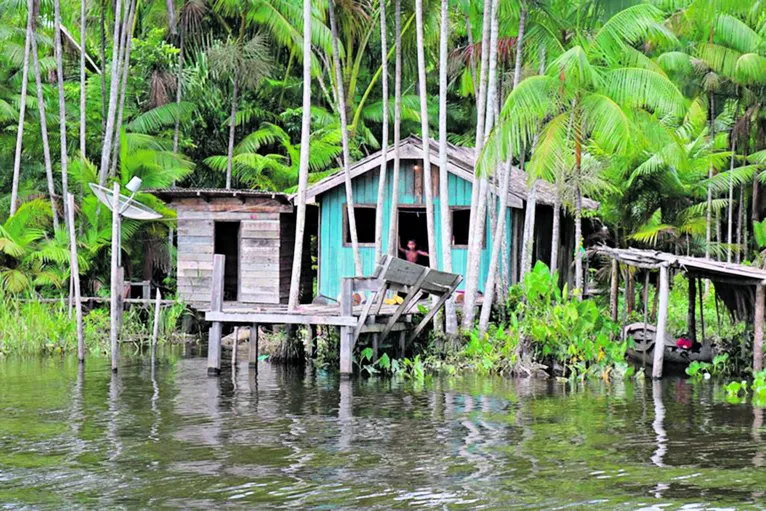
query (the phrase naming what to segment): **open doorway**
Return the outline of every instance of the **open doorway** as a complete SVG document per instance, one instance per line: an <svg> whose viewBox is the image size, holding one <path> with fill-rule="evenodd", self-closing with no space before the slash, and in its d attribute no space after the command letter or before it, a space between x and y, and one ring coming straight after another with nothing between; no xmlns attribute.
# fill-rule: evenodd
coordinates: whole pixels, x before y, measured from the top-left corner
<svg viewBox="0 0 766 511"><path fill-rule="evenodd" d="M239 267L239 244L240 222L215 222L214 252L225 256L224 279L224 301L238 301Z"/></svg>
<svg viewBox="0 0 766 511"><path fill-rule="evenodd" d="M404 253L400 250L407 247L409 241L414 241L416 245L416 249L430 254L428 243L426 212L425 208L412 208L399 206L398 230L399 244L398 257L404 258ZM429 257L420 254L417 259L417 263L425 266L429 266Z"/></svg>

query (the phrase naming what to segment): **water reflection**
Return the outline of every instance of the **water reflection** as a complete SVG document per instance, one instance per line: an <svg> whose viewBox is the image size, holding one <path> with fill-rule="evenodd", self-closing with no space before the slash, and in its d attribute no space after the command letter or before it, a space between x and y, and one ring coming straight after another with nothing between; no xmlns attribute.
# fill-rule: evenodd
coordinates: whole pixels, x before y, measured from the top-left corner
<svg viewBox="0 0 766 511"><path fill-rule="evenodd" d="M240 365L216 378L206 377L205 360L159 352L151 365L150 358L131 361L117 374L110 373L107 360L89 360L82 370L75 364L7 360L0 365L0 501L10 508L116 508L201 507L366 509L419 508L452 509L539 509L738 508L759 503L765 487L762 409L727 403L713 383L694 385L676 379L642 384L593 382L572 386L551 382L470 377L417 382L371 379L342 380L332 373L262 364L258 375Z"/></svg>

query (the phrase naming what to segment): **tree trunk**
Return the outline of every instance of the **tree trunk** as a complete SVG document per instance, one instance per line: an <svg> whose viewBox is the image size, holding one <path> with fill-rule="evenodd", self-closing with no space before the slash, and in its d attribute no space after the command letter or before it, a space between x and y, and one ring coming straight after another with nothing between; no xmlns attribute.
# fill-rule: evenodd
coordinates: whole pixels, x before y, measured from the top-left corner
<svg viewBox="0 0 766 511"><path fill-rule="evenodd" d="M110 167L110 160L112 151L119 86L119 79L121 67L120 63L121 43L120 33L123 22L122 9L123 0L115 0L114 4L115 14L112 56L111 67L111 75L109 99L101 158L101 165L99 171L99 185L103 186L106 181L107 173Z"/></svg>
<svg viewBox="0 0 766 511"><path fill-rule="evenodd" d="M430 158L430 135L429 130L427 85L426 78L423 8L422 0L415 0L416 36L417 55L421 126L423 153L423 181L425 192L425 199L428 249L429 256L429 266L434 269L438 268L438 249L435 242L435 222L433 204L432 170Z"/></svg>
<svg viewBox="0 0 766 511"><path fill-rule="evenodd" d="M106 85L106 26L105 28L106 22L105 16L106 12L106 4L105 0L100 0L100 41L99 50L101 79L101 106L102 128L102 137L104 136L106 128L106 110L107 106Z"/></svg>
<svg viewBox="0 0 766 511"><path fill-rule="evenodd" d="M32 23L34 12L33 0L29 0L24 52L21 90L17 136L15 151L12 184L10 211L10 215L13 216L17 210L18 200L18 192L20 176L21 157L23 141L24 125L26 106L31 40L33 36Z"/></svg>
<svg viewBox="0 0 766 511"><path fill-rule="evenodd" d="M536 210L537 180L533 177L533 181L529 189L526 204L522 248L522 259L521 278L523 283L524 276L531 271L533 259L534 239L535 234Z"/></svg>
<svg viewBox="0 0 766 511"><path fill-rule="evenodd" d="M300 292L301 270L305 225L306 203L306 191L308 182L310 147L311 96L311 34L312 4L311 0L303 0L303 88L302 121L298 189L296 197L296 228L290 291L288 306L289 310L295 310L299 303Z"/></svg>
<svg viewBox="0 0 766 511"><path fill-rule="evenodd" d="M338 32L335 17L335 2L330 0L328 4L329 19L332 36L332 45L338 101L338 108L340 116L340 124L343 152L343 162L345 181L347 215L355 266L355 275L359 276L363 275L363 270L358 239L354 207L353 193L350 169L350 156L345 93L340 58L338 42Z"/></svg>
<svg viewBox="0 0 766 511"><path fill-rule="evenodd" d="M473 38L472 27L469 14L467 12L464 17L465 21L468 44L470 49L469 58L469 64L473 87L474 89L474 97L476 97L477 85L477 73L475 55L475 48Z"/></svg>
<svg viewBox="0 0 766 511"><path fill-rule="evenodd" d="M689 337L695 343L697 339L696 330L696 298L697 294L696 289L696 278L692 277L688 277L688 300L687 323L687 329Z"/></svg>
<svg viewBox="0 0 766 511"><path fill-rule="evenodd" d="M401 116L402 78L401 23L401 0L396 0L395 7L395 81L394 126L394 161L392 179L392 197L390 218L389 222L388 245L388 251L389 255L394 256L398 255L398 203L400 160Z"/></svg>
<svg viewBox="0 0 766 511"><path fill-rule="evenodd" d="M729 194L727 230L727 263L732 263L733 229L734 196L734 187L733 174L734 166L736 150L736 140L732 133L732 154L730 162Z"/></svg>
<svg viewBox="0 0 766 511"><path fill-rule="evenodd" d="M233 155L236 126L237 103L238 101L239 72L235 71L233 79L231 110L229 132L227 150L226 185L225 185L226 189L232 189L232 177Z"/></svg>
<svg viewBox="0 0 766 511"><path fill-rule="evenodd" d="M173 36L177 35L176 17L175 13L175 9L173 0L166 0L166 8L167 12L169 33Z"/></svg>
<svg viewBox="0 0 766 511"><path fill-rule="evenodd" d="M77 252L77 238L75 234L74 203L74 196L68 193L67 200L67 210L69 217L68 222L68 234L70 250L70 273L73 284L74 298L76 317L76 327L78 343L78 360L83 363L85 356L85 347L83 333L83 315L82 308L78 257Z"/></svg>
<svg viewBox="0 0 766 511"><path fill-rule="evenodd" d="M449 175L447 169L448 162L447 153L447 102L448 80L447 70L448 62L448 45L449 11L448 0L441 0L440 7L439 81L439 187L440 201L442 269L446 272L452 272L452 221L449 206L449 188L448 183ZM457 319L453 299L449 298L445 304L445 330L447 334L453 335L457 333Z"/></svg>
<svg viewBox="0 0 766 511"><path fill-rule="evenodd" d="M736 262L739 264L742 260L743 249L742 240L744 216L744 206L745 208L744 200L744 186L740 186L739 194L738 209L738 215L736 233L736 244L738 248L736 256Z"/></svg>
<svg viewBox="0 0 766 511"><path fill-rule="evenodd" d="M185 24L182 23L180 33L179 53L178 70L176 82L176 106L180 105L182 98L183 74L185 43ZM180 116L177 116L175 122L173 141L173 152L177 154L178 150L180 129Z"/></svg>
<svg viewBox="0 0 766 511"><path fill-rule="evenodd" d="M120 83L120 91L116 124L113 144L114 148L114 152L111 165L110 176L117 176L117 167L120 157L121 132L124 110L124 106L126 98L132 42L132 34L137 5L135 1L130 4L127 21L123 29L123 39L125 46L121 60L122 69Z"/></svg>
<svg viewBox="0 0 766 511"><path fill-rule="evenodd" d="M611 262L610 294L610 317L613 322L617 321L619 313L618 309L619 307L618 297L619 289L619 262L614 258Z"/></svg>
<svg viewBox="0 0 766 511"><path fill-rule="evenodd" d="M33 36L32 41L32 52L33 68L35 76L38 108L40 121L41 137L49 198L51 203L54 231L59 228L59 222L55 199L55 188L51 157L47 124L46 112L40 65L36 40Z"/></svg>
<svg viewBox="0 0 766 511"><path fill-rule="evenodd" d="M551 274L555 274L558 270L558 255L560 239L560 223L561 207L559 194L557 189L554 200L553 211L552 241L551 250L551 263L550 268Z"/></svg>
<svg viewBox="0 0 766 511"><path fill-rule="evenodd" d="M379 4L380 10L381 51L382 67L382 107L383 111L382 126L381 155L381 162L379 176L375 228L375 262L379 261L383 252L383 232L384 206L387 174L388 126L389 115L388 106L389 93L388 88L388 56L386 15L385 8L386 0L380 0Z"/></svg>
<svg viewBox="0 0 766 511"><path fill-rule="evenodd" d="M712 232L712 188L708 185L707 194L706 223L706 237L705 258L710 259L711 254ZM715 139L715 108L714 97L711 92L709 104L710 108L709 114L711 139ZM713 166L711 164L708 170L708 179L712 179L713 175ZM708 288L708 284L706 282L706 288Z"/></svg>
<svg viewBox="0 0 766 511"><path fill-rule="evenodd" d="M582 219L582 197L579 185L579 182L576 186L575 195L575 275L575 289L581 292L583 288L583 260Z"/></svg>
<svg viewBox="0 0 766 511"><path fill-rule="evenodd" d="M55 31L54 36L54 47L57 70L58 98L59 102L59 118L60 144L62 183L62 197L66 199L68 192L68 166L67 145L66 122L66 109L64 89L63 51L61 37L61 15L60 0L54 0ZM65 202L64 214L65 212L65 224L68 224L67 209Z"/></svg>
<svg viewBox="0 0 766 511"><path fill-rule="evenodd" d="M486 191L487 183L486 176L480 176L475 167L469 223L469 234L463 312L462 327L465 331L472 327L475 316L475 307L478 291L479 269L484 231L484 212L486 200ZM475 161L477 166L482 151L485 138L484 134L486 106L486 95L488 87L487 77L489 64L489 54L486 50L490 44L490 31L486 28L491 25L492 10L497 11L497 0L484 0L482 52L479 93L477 97L477 125L475 151Z"/></svg>
<svg viewBox="0 0 766 511"><path fill-rule="evenodd" d="M80 5L80 44L81 48L80 55L80 128L79 132L80 138L80 151L83 161L86 157L86 85L85 64L86 42L86 25L87 21L86 12L86 0L81 0Z"/></svg>

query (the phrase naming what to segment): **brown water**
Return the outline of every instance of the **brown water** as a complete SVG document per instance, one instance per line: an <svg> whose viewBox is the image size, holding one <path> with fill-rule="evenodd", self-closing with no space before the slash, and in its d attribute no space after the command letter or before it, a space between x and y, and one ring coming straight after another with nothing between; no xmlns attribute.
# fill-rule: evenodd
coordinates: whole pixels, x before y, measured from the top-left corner
<svg viewBox="0 0 766 511"><path fill-rule="evenodd" d="M709 382L693 385L682 380L608 385L598 382L574 389L551 382L506 380L480 377L437 379L420 383L403 380L357 378L343 382L334 374L262 364L256 381L243 363L234 379L227 369L220 378L206 377L205 360L172 354L160 358L153 377L149 358L125 357L120 375L112 376L105 359L89 359L81 374L74 359L9 359L0 361L0 506L12 509L109 508L390 509L717 509L766 508L766 437L761 409L725 403L721 388Z"/></svg>

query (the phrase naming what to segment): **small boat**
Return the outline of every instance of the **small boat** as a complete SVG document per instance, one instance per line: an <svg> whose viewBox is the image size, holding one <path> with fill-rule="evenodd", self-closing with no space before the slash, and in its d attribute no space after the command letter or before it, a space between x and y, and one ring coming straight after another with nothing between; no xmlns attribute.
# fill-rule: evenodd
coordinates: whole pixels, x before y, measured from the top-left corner
<svg viewBox="0 0 766 511"><path fill-rule="evenodd" d="M628 357L640 363L648 365L653 364L656 333L657 329L654 325L642 322L637 322L624 326L622 333L622 340L631 338L635 341L633 347L627 350ZM712 347L708 344L695 344L688 350L676 345L676 340L666 333L664 341L664 364L687 365L693 361L712 362L713 356Z"/></svg>

